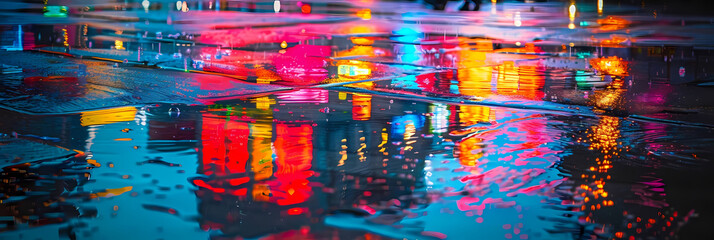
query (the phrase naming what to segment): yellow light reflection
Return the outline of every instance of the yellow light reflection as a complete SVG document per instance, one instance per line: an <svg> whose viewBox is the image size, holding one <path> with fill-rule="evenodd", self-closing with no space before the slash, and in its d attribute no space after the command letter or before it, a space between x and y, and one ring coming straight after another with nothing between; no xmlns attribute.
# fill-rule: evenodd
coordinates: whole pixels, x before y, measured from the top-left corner
<svg viewBox="0 0 714 240"><path fill-rule="evenodd" d="M276 73L272 71L268 70L261 66L256 68L256 75L257 77L256 82L260 84L268 84L270 83L281 79L279 75Z"/></svg>
<svg viewBox="0 0 714 240"><path fill-rule="evenodd" d="M602 116L601 120L597 126L592 127L592 132L589 136L591 143L591 149L595 149L599 150L603 153L607 154L612 152L616 148L618 144L616 140L620 137L619 122L619 118L615 117L607 116ZM606 155L605 159L608 158L612 156Z"/></svg>
<svg viewBox="0 0 714 240"><path fill-rule="evenodd" d="M371 75L371 69L368 67L370 63L359 61L352 61L348 61L338 62L338 76L346 78L351 78L355 79L365 77L369 78Z"/></svg>
<svg viewBox="0 0 714 240"><path fill-rule="evenodd" d="M591 66L598 71L604 74L618 76L625 76L629 75L628 70L628 62L616 56L610 56L612 57L595 58L590 60Z"/></svg>
<svg viewBox="0 0 714 240"><path fill-rule="evenodd" d="M337 79L331 79L331 81L337 82L365 80L371 78L373 72L374 64L369 62L356 60L339 60L334 63L337 67ZM336 53L336 57L359 56L376 56L374 47L372 46L357 45L348 50L342 51ZM371 88L373 83L362 83L360 84L352 84L348 86L356 87ZM359 38L352 38L353 41L360 41Z"/></svg>
<svg viewBox="0 0 714 240"><path fill-rule="evenodd" d="M81 113L80 122L82 126L99 125L107 124L112 123L119 122L134 121L137 111L136 107L120 107L116 108L99 110L83 112Z"/></svg>
<svg viewBox="0 0 714 240"><path fill-rule="evenodd" d="M623 82L621 78L615 78L612 83L608 85L607 89L595 92L595 94L590 97L590 103L599 109L616 109L622 106L624 100L623 97L625 90L621 89Z"/></svg>
<svg viewBox="0 0 714 240"><path fill-rule="evenodd" d="M64 38L63 44L65 47L69 46L68 40L68 36L67 29L65 28L62 29L63 34L63 38Z"/></svg>
<svg viewBox="0 0 714 240"><path fill-rule="evenodd" d="M251 165L255 180L261 180L266 179L272 176L274 165L273 167L272 158L273 153L270 142L270 137L258 137L254 136L253 148ZM262 126L255 126L254 124L253 129L260 128L270 128L270 126L266 127ZM269 134L271 130L267 130Z"/></svg>
<svg viewBox="0 0 714 240"><path fill-rule="evenodd" d="M371 119L372 96L363 94L353 94L352 101L352 106L353 120L361 121L365 121Z"/></svg>
<svg viewBox="0 0 714 240"><path fill-rule="evenodd" d="M269 186L270 185L264 184L255 184L253 187L252 194L253 200L259 202L269 202L271 193Z"/></svg>
<svg viewBox="0 0 714 240"><path fill-rule="evenodd" d="M97 160L91 159L87 159L87 161L86 159L87 163L95 167L101 167L101 164L96 161Z"/></svg>
<svg viewBox="0 0 714 240"><path fill-rule="evenodd" d="M617 35L613 34L610 39L605 39L600 42L602 46L609 46L616 47L620 47L619 45L624 43L628 41L630 39L629 38L625 36ZM607 26L615 26L613 25L608 25L601 27L601 29Z"/></svg>
<svg viewBox="0 0 714 240"><path fill-rule="evenodd" d="M517 92L519 87L518 76L518 68L514 66L514 61L505 61L502 65L498 66L498 76L497 80L498 92L499 94L510 95Z"/></svg>
<svg viewBox="0 0 714 240"><path fill-rule="evenodd" d="M483 140L479 138L474 137L470 137L459 143L458 150L458 156L460 163L464 166L475 166L480 158L484 156L483 149L483 144L481 144Z"/></svg>
<svg viewBox="0 0 714 240"><path fill-rule="evenodd" d="M117 40L115 40L115 49L116 49L120 50L125 49L123 45L123 41Z"/></svg>
<svg viewBox="0 0 714 240"><path fill-rule="evenodd" d="M340 60L336 62L338 70L337 79L333 79L330 81L338 82L355 81L366 80L372 78L372 68L374 68L374 64L369 62L353 60ZM347 86L352 87L371 89L375 83L372 82L360 82L347 85ZM366 47L371 48L370 45Z"/></svg>
<svg viewBox="0 0 714 240"><path fill-rule="evenodd" d="M257 109L264 110L269 110L271 106L272 105L276 103L275 99L272 99L266 96L267 97L260 97L255 99L256 107Z"/></svg>
<svg viewBox="0 0 714 240"><path fill-rule="evenodd" d="M465 50L459 51L459 59L457 73L459 91L461 94L478 97L486 97L491 95L492 72L493 68L486 63L487 56L493 49L492 41L487 39L480 39L476 41L476 50L471 49L472 43L468 42L464 42L459 45Z"/></svg>
<svg viewBox="0 0 714 240"><path fill-rule="evenodd" d="M363 34L372 33L376 31L375 27L371 26L362 25L358 25L347 29L347 33L350 34ZM374 43L374 39L369 37L351 37L350 39L354 44L359 45L371 45Z"/></svg>
<svg viewBox="0 0 714 240"><path fill-rule="evenodd" d="M544 74L538 72L540 67L527 65L521 66L515 66L514 61L504 61L503 64L497 67L497 93L501 95L507 95L520 96L529 99L540 99L544 94L542 90L545 80Z"/></svg>
<svg viewBox="0 0 714 240"><path fill-rule="evenodd" d="M414 149L413 144L417 142L413 138L416 133L416 128L414 124L414 123L409 122L411 123L406 124L405 127L405 131L403 135L403 138L405 142L405 146L402 151L410 151Z"/></svg>
<svg viewBox="0 0 714 240"><path fill-rule="evenodd" d="M489 122L495 121L495 117L492 113L492 109L490 107L482 106L459 106L459 118L461 122L467 125L472 125L480 123Z"/></svg>
<svg viewBox="0 0 714 240"><path fill-rule="evenodd" d="M351 40L354 44L361 45L372 45L374 42L374 40L369 38L361 37L352 37Z"/></svg>
<svg viewBox="0 0 714 240"><path fill-rule="evenodd" d="M470 96L479 97L487 97L492 95L492 87L491 83L492 75L492 67L488 66L482 67L459 68L457 71L459 83L458 81L459 90L461 94Z"/></svg>
<svg viewBox="0 0 714 240"><path fill-rule="evenodd" d="M382 152L385 156L389 154L387 153L385 145L387 144L389 137L388 133L386 128L383 128L381 134L381 138L382 140L378 146L379 150L379 152Z"/></svg>
<svg viewBox="0 0 714 240"><path fill-rule="evenodd" d="M630 25L630 21L624 19L619 17L608 16L607 18L597 20L598 25L600 25L599 29L602 31L613 31L625 28L629 23Z"/></svg>
<svg viewBox="0 0 714 240"><path fill-rule="evenodd" d="M620 138L620 118L609 116L602 116L597 125L591 127L586 140L590 142L590 149L599 151L603 156L595 159L595 166L591 166L589 169L591 173L587 174L583 174L580 176L587 184L582 184L578 189L582 190L578 195L584 197L583 204L580 209L582 211L589 209L593 211L606 207L613 206L614 202L611 200L595 200L601 198L607 198L612 196L606 190L606 181L611 179L607 173L612 167L612 159L618 155L619 149L617 140ZM586 218L587 223L593 221L590 217L592 213ZM578 139L579 142L583 139Z"/></svg>
<svg viewBox="0 0 714 240"><path fill-rule="evenodd" d="M360 10L355 14L359 17L364 20L370 20L371 18L371 9L364 9Z"/></svg>
<svg viewBox="0 0 714 240"><path fill-rule="evenodd" d="M101 192L90 194L90 198L107 197L119 196L120 195L126 192L128 192L132 190L133 189L132 185L127 187L112 189L107 189Z"/></svg>

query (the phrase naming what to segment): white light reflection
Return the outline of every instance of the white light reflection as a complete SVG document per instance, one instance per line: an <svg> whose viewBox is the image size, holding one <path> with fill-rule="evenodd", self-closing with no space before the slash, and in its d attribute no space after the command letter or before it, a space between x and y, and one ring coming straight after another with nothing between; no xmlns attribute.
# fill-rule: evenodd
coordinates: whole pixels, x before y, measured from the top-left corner
<svg viewBox="0 0 714 240"><path fill-rule="evenodd" d="M446 132L448 128L448 118L450 114L446 104L440 104L436 103L431 106L431 112L432 116L431 121L432 125L432 133L437 134Z"/></svg>
<svg viewBox="0 0 714 240"><path fill-rule="evenodd" d="M147 11L148 13L148 9L150 5L150 2L147 0L143 0L142 3L141 3L146 13Z"/></svg>
<svg viewBox="0 0 714 240"><path fill-rule="evenodd" d="M276 13L280 12L281 6L281 4L279 0L275 0L273 6L275 14Z"/></svg>
<svg viewBox="0 0 714 240"><path fill-rule="evenodd" d="M186 1L184 1L182 5L181 11L184 12L188 12L189 10L188 6Z"/></svg>

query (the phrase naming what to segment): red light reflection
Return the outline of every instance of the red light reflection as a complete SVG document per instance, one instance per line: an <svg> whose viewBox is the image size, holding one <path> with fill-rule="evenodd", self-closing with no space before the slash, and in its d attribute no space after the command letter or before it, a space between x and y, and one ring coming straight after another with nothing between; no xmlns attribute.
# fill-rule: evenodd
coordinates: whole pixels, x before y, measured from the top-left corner
<svg viewBox="0 0 714 240"><path fill-rule="evenodd" d="M276 151L276 171L274 175L276 178L273 183L277 186L271 188L273 195L270 199L275 201L279 205L291 205L305 202L313 193L308 179L314 175L314 171L310 171L313 157L312 136L313 133L312 126L307 124L303 125L293 126L285 124L276 124L276 138L274 144Z"/></svg>

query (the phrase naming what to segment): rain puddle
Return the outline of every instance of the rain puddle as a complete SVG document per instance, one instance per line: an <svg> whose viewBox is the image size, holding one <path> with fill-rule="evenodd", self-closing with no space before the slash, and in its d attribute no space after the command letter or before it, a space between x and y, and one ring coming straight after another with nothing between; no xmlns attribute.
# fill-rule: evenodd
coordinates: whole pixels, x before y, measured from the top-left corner
<svg viewBox="0 0 714 240"><path fill-rule="evenodd" d="M14 129L2 137L4 235L31 239L38 236L103 238L109 236L121 238L136 234L147 236L231 239L236 237L353 238L467 238L476 234L489 238L541 239L610 238L619 236L666 237L676 233L701 211L708 209L690 198L706 187L706 167L711 167L709 129L634 120L610 116L585 116L497 107L405 100L367 94L324 90L300 91L240 99L204 106L169 105L163 104L84 112L74 116L32 117L5 111L1 129ZM681 179L685 173L698 181Z"/></svg>

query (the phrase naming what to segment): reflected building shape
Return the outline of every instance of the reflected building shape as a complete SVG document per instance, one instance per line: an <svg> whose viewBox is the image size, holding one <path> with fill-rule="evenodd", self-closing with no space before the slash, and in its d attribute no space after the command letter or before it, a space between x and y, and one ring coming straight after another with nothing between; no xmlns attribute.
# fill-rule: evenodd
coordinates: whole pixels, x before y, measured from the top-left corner
<svg viewBox="0 0 714 240"><path fill-rule="evenodd" d="M480 41L477 45L477 50L464 50L459 52L458 70L457 70L459 93L465 95L483 97L487 97L491 95L493 73L492 72L492 67L486 65L486 59L489 50L492 50L492 46L488 44L481 44Z"/></svg>
<svg viewBox="0 0 714 240"><path fill-rule="evenodd" d="M492 83L492 67L471 67L469 68L460 68L457 72L459 80L458 83L458 89L460 94L471 96L482 97L487 97L493 94L492 91L493 86Z"/></svg>
<svg viewBox="0 0 714 240"><path fill-rule="evenodd" d="M544 94L542 90L545 80L544 71L545 70L537 66L532 66L526 65L516 66L513 62L506 61L502 65L498 66L497 93L506 96L513 95L522 97L526 99L535 100L539 100L543 98Z"/></svg>
<svg viewBox="0 0 714 240"><path fill-rule="evenodd" d="M269 110L271 106L275 104L276 103L275 99L274 99L267 97L257 97L259 98L255 98L256 108L256 109L263 110Z"/></svg>
<svg viewBox="0 0 714 240"><path fill-rule="evenodd" d="M372 117L370 121L329 122L327 128L332 129L328 137L326 149L331 149L328 158L327 169L333 185L329 187L335 191L329 195L330 206L337 208L352 208L356 204L363 205L376 203L393 199L397 196L408 195L422 185L423 173L418 169L423 169L424 165L426 144L429 142L417 137L428 132L427 120L422 116L413 114L397 115L404 112L403 107L412 108L416 112L425 112L427 105L422 103L413 107L400 105L396 100L393 104L384 98L372 98L372 108L380 114ZM354 93L352 101L360 97ZM404 204L410 205L412 201L405 200ZM384 112L387 107L392 109ZM349 101L349 97L344 101Z"/></svg>
<svg viewBox="0 0 714 240"><path fill-rule="evenodd" d="M312 175L310 171L312 158L311 125L299 125L277 124L272 122L272 111L255 108L244 108L237 105L224 107L220 106L203 114L201 134L202 138L202 167L198 170L207 178L198 178L191 181L200 188L196 193L200 200L199 211L202 215L201 227L205 229L220 229L224 236L258 237L263 235L297 228L308 222L306 200L312 196L312 190L308 180ZM254 105L247 101L240 105L247 106ZM276 223L268 225L258 223Z"/></svg>
<svg viewBox="0 0 714 240"><path fill-rule="evenodd" d="M469 137L457 143L457 151L454 151L454 156L457 157L462 165L465 166L473 167L477 165L477 161L484 155L483 144L482 145L483 139L475 137Z"/></svg>
<svg viewBox="0 0 714 240"><path fill-rule="evenodd" d="M427 144L420 136L428 133L429 121L420 114L404 114L405 111L425 112L429 104L407 105L362 94L345 94L343 101L338 92L325 91L327 99L309 102L294 95L303 94L296 90L292 95L274 95L262 100L252 99L235 101L229 105L216 105L203 114L201 126L201 166L198 171L206 176L193 179L193 184L199 187L197 193L201 215L201 227L205 229L220 229L225 237L281 236L279 232L309 228L322 231L324 218L332 211L339 209L350 209L359 205L377 204L411 194L423 184L423 170ZM260 103L276 101L265 110L257 108ZM401 202L407 207L417 202L408 199ZM381 109L376 117L371 109ZM325 113L330 115L329 121L325 121Z"/></svg>
<svg viewBox="0 0 714 240"><path fill-rule="evenodd" d="M510 61L505 61L502 65L498 66L497 89L497 93L503 95L512 95L520 90L519 71L517 71L521 68L515 66L514 62Z"/></svg>
<svg viewBox="0 0 714 240"><path fill-rule="evenodd" d="M356 94L352 94L352 120L365 121L371 119L372 109L372 95L366 94L358 94L354 93ZM361 82L357 83L349 84L348 86L366 89L370 89L371 90L374 86L374 82Z"/></svg>
<svg viewBox="0 0 714 240"><path fill-rule="evenodd" d="M265 121L259 121L261 122L256 122L251 125L252 148L251 157L251 168L254 175L254 180L259 181L270 178L273 174L274 170L273 159L274 155L272 143L272 123ZM269 194L269 189L267 185L254 186L254 198L259 197L255 195L256 189L263 193L267 191ZM267 195L264 194L260 196L262 200L268 201ZM262 119L266 121L271 119Z"/></svg>
<svg viewBox="0 0 714 240"><path fill-rule="evenodd" d="M450 114L458 114L459 123L466 127L480 123L489 123L495 121L495 115L490 107L482 106L469 106L463 105L458 107L458 112L453 112Z"/></svg>
<svg viewBox="0 0 714 240"><path fill-rule="evenodd" d="M275 128L276 132L276 137L274 143L276 154L275 164L276 168L274 175L276 179L270 182L278 183L271 190L271 201L276 203L282 206L303 203L313 195L312 188L308 179L315 174L311 171L313 158L313 131L312 126L308 124L304 124L293 126L286 124L276 124Z"/></svg>
<svg viewBox="0 0 714 240"><path fill-rule="evenodd" d="M490 40L478 39L459 38L459 45L463 50L458 52L458 58L456 76L458 80L458 93L464 95L480 97L487 97L491 95L493 72L492 66L487 66L486 60L489 52L493 51L493 45Z"/></svg>
<svg viewBox="0 0 714 240"><path fill-rule="evenodd" d="M459 38L459 46L463 49L458 52L456 66L457 90L452 92L462 95L485 98L497 94L505 96L513 96L530 100L540 100L544 96L543 89L545 82L545 69L540 62L532 61L517 64L512 60L501 60L493 53L524 53L513 57L519 59L532 59L536 56L527 53L537 53L542 50L530 43L521 48L494 49L492 41L487 39L477 39ZM439 75L446 77L449 73Z"/></svg>
<svg viewBox="0 0 714 240"><path fill-rule="evenodd" d="M203 167L201 173L211 176L224 176L232 174L236 174L245 173L248 156L248 145L249 127L247 123L236 121L227 121L219 117L214 116L208 112L203 114L201 131L202 159ZM231 181L230 185L237 186L241 180ZM244 191L235 190L234 193L244 195Z"/></svg>

